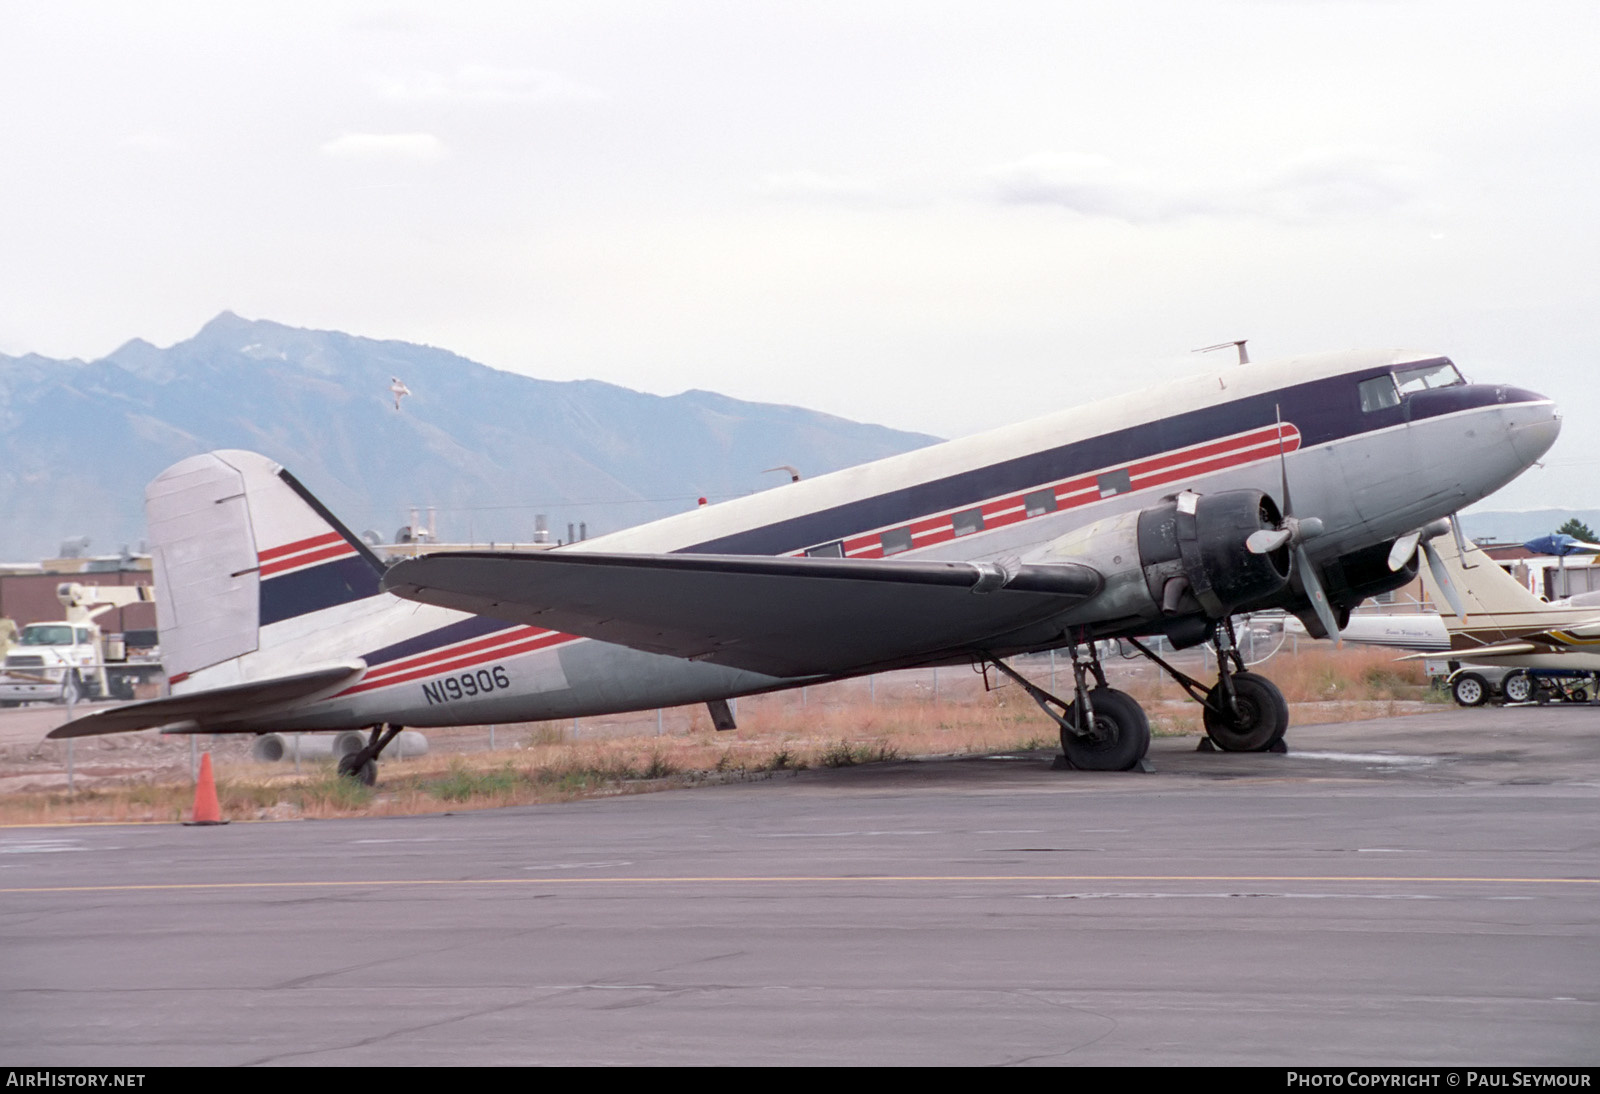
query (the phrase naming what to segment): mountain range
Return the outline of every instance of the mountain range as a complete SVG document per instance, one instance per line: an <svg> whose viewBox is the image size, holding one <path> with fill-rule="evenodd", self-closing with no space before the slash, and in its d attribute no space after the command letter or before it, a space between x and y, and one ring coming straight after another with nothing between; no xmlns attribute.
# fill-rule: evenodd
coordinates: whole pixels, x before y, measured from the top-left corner
<svg viewBox="0 0 1600 1094"><path fill-rule="evenodd" d="M449 542L532 541L535 514L547 514L552 539L566 539L567 524L586 524L590 536L692 508L701 495L716 500L782 485L788 475L763 471L785 463L810 476L935 443L939 438L850 421L797 407L744 402L697 389L664 398L597 381L552 382L490 368L442 349L246 319L225 311L188 340L162 349L137 338L97 361L0 356L0 559L20 562L55 556L65 538L87 536L91 555L139 547L144 537L143 490L150 478L184 457L221 447L255 449L287 467L355 531L375 530L385 542L411 521L411 508L437 506L438 539ZM396 410L389 386L397 377L412 391Z"/></svg>
<svg viewBox="0 0 1600 1094"><path fill-rule="evenodd" d="M293 327L223 312L188 340L162 349L138 338L91 362L0 354L0 560L25 562L55 556L68 538L87 537L91 555L140 549L144 538L143 489L150 479L177 460L215 448L252 448L284 464L352 528L391 542L417 507L437 506L438 538L446 542L530 542L536 514L546 514L552 539L566 539L568 524L598 535L693 507L701 495L716 501L782 485L788 475L765 470L788 464L811 476L935 443L939 438L869 425L791 406L744 402L698 389L665 398L598 381L551 382L491 368L438 348ZM1479 510L1462 517L1467 535L1515 543L1551 532L1571 515L1600 527L1600 512ZM397 411L389 387L397 377L411 390Z"/></svg>

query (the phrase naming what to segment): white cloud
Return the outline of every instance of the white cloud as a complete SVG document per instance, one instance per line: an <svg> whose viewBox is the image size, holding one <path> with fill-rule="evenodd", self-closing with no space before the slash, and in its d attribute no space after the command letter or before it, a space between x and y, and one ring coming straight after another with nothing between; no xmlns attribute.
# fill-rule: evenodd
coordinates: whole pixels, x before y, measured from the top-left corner
<svg viewBox="0 0 1600 1094"><path fill-rule="evenodd" d="M1350 150L1314 150L1261 176L1241 174L1220 181L1187 175L1181 170L1155 177L1095 155L1040 154L985 171L989 198L1002 204L1058 206L1084 215L1144 224L1176 221L1196 217L1247 217L1289 222L1381 214L1408 203L1417 189L1413 170L1372 153Z"/></svg>
<svg viewBox="0 0 1600 1094"><path fill-rule="evenodd" d="M335 158L377 160L381 159L429 162L441 159L446 153L446 146L438 137L430 133L346 133L323 144L320 149L324 154Z"/></svg>
<svg viewBox="0 0 1600 1094"><path fill-rule="evenodd" d="M1192 212L1215 212L1214 201L1199 202L1195 194L1183 194L1176 188L1156 185L1102 156L1078 154L1041 154L986 170L991 197L1003 204L1039 204L1059 206L1090 217L1106 217L1139 223L1167 220Z"/></svg>
<svg viewBox="0 0 1600 1094"><path fill-rule="evenodd" d="M1276 172L1255 191L1256 203L1276 218L1286 220L1312 220L1328 217L1380 214L1410 202L1419 189L1415 170L1372 153L1355 150L1312 150Z"/></svg>

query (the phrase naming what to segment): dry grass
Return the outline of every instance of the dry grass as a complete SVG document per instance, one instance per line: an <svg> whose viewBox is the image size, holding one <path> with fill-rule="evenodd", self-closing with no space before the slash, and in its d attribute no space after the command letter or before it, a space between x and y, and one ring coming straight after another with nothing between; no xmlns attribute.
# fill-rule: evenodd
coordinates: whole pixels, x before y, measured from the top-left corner
<svg viewBox="0 0 1600 1094"><path fill-rule="evenodd" d="M883 762L906 757L962 755L1056 747L1056 729L1014 684L986 692L977 674L945 668L932 688L925 673L881 677L875 685L854 681L739 700L737 731L713 732L703 708L677 710L659 727L653 712L622 719L499 727L492 751L480 730L463 752L466 731L430 731L436 750L426 757L384 762L380 786L372 790L339 778L328 764L305 764L302 772L248 760L240 742L224 742L217 752L218 793L228 820L283 819L429 813L639 792L715 780L770 777L811 767ZM1284 689L1298 723L1337 721L1403 712L1402 702L1428 693L1419 664L1394 662L1387 652L1356 648L1338 651L1319 643L1293 656L1281 654L1261 669ZM185 765L169 756L128 783L105 779L77 791L23 791L0 794L0 824L177 821L188 815L194 794ZM1174 683L1141 662L1107 665L1113 682L1144 704L1156 735L1200 734L1199 708ZM1022 671L1048 687L1048 663L1033 662ZM1070 670L1058 661L1057 692L1070 691ZM1202 680L1211 675L1196 659L1184 668Z"/></svg>

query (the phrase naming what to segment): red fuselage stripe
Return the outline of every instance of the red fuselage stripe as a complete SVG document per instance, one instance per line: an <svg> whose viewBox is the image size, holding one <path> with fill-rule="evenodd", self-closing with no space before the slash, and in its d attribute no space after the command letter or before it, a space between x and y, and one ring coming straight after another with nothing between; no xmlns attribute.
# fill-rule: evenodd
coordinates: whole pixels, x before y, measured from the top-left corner
<svg viewBox="0 0 1600 1094"><path fill-rule="evenodd" d="M536 636L496 649L435 661L402 673L387 675L380 679L366 679L340 693L336 697L349 695L457 671L555 646L562 643L577 640L574 636L553 632L544 632Z"/></svg>
<svg viewBox="0 0 1600 1094"><path fill-rule="evenodd" d="M336 542L342 542L343 538L336 532L327 532L295 542L259 552L258 559L263 562L277 559L290 554L295 554L312 548L326 545Z"/></svg>
<svg viewBox="0 0 1600 1094"><path fill-rule="evenodd" d="M375 667L369 671L363 682L427 666L441 659L456 658L470 654L498 648L511 644L556 633L551 631L524 626L520 626L496 632L478 640L438 648Z"/></svg>
<svg viewBox="0 0 1600 1094"><path fill-rule="evenodd" d="M1026 496L1043 490L1054 490L1058 512L1101 500L1100 476L1122 470L1128 473L1130 489L1136 490L1167 484L1191 475L1211 473L1300 448L1299 428L1285 422L1232 437L1162 454L1021 493L987 501L974 506L913 520L902 526L912 539L912 548L927 547L957 538L952 521L953 513L980 508L985 531L1033 519L1026 511ZM854 558L885 558L879 531L845 538L841 543L844 556ZM1032 516L1048 516L1048 510Z"/></svg>

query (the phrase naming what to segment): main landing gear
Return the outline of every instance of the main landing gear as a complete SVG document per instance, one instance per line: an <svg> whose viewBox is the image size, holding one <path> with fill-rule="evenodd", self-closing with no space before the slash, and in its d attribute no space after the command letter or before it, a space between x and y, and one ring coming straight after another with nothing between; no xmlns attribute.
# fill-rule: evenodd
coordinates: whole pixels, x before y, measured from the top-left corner
<svg viewBox="0 0 1600 1094"><path fill-rule="evenodd" d="M998 658L988 658L988 663L1021 686L1060 728L1063 753L1071 767L1086 770L1128 770L1142 765L1150 742L1148 716L1131 696L1109 686L1093 642L1085 640L1067 647L1073 661L1074 699L1070 704L1027 680ZM1224 751L1285 751L1283 739L1289 723L1288 704L1272 680L1248 670L1236 647L1231 620L1218 621L1215 629L1219 680L1210 688L1172 666L1136 640L1128 640L1144 656L1168 674L1202 706L1207 738L1202 746Z"/></svg>
<svg viewBox="0 0 1600 1094"><path fill-rule="evenodd" d="M342 756L338 762L338 773L342 776L349 777L369 787L375 785L377 777L377 759L383 749L403 731L403 726L392 724L386 726L380 723L370 726L370 736L367 745L356 751Z"/></svg>
<svg viewBox="0 0 1600 1094"><path fill-rule="evenodd" d="M1279 688L1267 677L1248 671L1237 649L1231 619L1223 619L1216 624L1215 636L1218 664L1218 683L1209 688L1166 662L1135 639L1127 639L1138 651L1168 674L1201 705L1209 745L1223 751L1286 751L1282 741L1289 725L1288 705Z"/></svg>
<svg viewBox="0 0 1600 1094"><path fill-rule="evenodd" d="M1063 751L1068 764L1080 770L1111 771L1128 770L1140 765L1148 749L1151 734L1146 714L1132 697L1108 685L1093 642L1070 646L1073 663L1075 701L1067 703L1022 677L998 658L990 660L996 669L1019 684L1050 718L1058 724ZM1096 684L1092 689L1087 686L1087 677L1092 675Z"/></svg>

